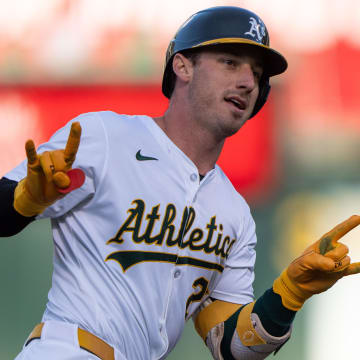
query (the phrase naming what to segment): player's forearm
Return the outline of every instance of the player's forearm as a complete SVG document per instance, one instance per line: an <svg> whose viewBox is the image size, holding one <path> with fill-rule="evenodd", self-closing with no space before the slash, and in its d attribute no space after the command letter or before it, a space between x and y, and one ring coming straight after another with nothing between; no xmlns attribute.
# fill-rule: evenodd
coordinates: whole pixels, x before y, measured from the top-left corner
<svg viewBox="0 0 360 360"><path fill-rule="evenodd" d="M14 181L4 177L0 179L0 237L6 237L14 235L18 233L22 230L31 222L36 218L34 217L27 217L23 216L16 211L13 206L14 198L14 192L16 187L18 183Z"/></svg>
<svg viewBox="0 0 360 360"><path fill-rule="evenodd" d="M207 300L203 308L197 316L195 320L196 329L203 338L211 351L214 359L219 360L225 359L258 360L266 358L267 356L278 349L289 339L291 331L291 325L297 312L288 309L283 306L280 295L274 293L272 288L266 291L258 300L249 304L243 306L218 300Z"/></svg>
<svg viewBox="0 0 360 360"><path fill-rule="evenodd" d="M280 295L274 293L272 288L270 288L256 301L252 312L258 315L265 330L270 334L278 337L282 336L288 332L297 312L290 310L283 306L282 301Z"/></svg>

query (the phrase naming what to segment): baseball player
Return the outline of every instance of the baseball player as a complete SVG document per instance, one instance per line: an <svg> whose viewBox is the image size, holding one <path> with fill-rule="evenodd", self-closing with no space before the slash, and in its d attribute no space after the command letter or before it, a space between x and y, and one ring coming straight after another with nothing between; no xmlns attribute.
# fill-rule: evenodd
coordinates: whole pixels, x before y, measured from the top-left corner
<svg viewBox="0 0 360 360"><path fill-rule="evenodd" d="M215 359L255 360L264 358L281 347L289 339L294 316L310 296L326 290L342 277L360 272L360 263L350 263L347 247L338 242L342 236L360 223L360 216L353 216L337 226L312 245L283 271L271 287L256 301L253 297L253 288L256 238L255 225L248 206L216 163L226 138L237 132L247 120L253 117L265 103L270 89L269 78L286 71L287 63L283 56L269 47L269 35L264 23L255 13L236 7L214 7L196 13L183 24L168 47L162 87L164 95L170 99L168 109L164 115L154 119L147 116L127 116L108 111L84 114L71 121L37 149L31 140L26 143L27 160L5 175L0 181L2 236L14 235L34 219L51 218L54 248L52 285L43 317L26 340L17 360L79 360L88 359L117 360L149 360L166 358L181 336L186 320L193 318L197 330Z"/></svg>

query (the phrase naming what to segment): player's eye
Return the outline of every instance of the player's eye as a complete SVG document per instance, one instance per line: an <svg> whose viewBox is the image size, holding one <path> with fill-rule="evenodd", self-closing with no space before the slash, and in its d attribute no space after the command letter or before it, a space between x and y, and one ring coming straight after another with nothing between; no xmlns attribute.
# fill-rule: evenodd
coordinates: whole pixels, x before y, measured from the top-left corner
<svg viewBox="0 0 360 360"><path fill-rule="evenodd" d="M237 64L236 60L233 59L229 57L221 57L220 56L219 61L224 64L228 67L231 67L232 68L237 66Z"/></svg>
<svg viewBox="0 0 360 360"><path fill-rule="evenodd" d="M225 60L224 58L224 63L227 65L232 66L236 66L236 62L232 59L226 58Z"/></svg>

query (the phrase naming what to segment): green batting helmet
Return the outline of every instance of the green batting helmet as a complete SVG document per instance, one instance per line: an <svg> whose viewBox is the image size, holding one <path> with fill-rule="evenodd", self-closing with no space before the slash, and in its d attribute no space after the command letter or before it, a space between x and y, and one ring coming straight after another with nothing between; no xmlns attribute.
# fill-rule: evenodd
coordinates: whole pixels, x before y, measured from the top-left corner
<svg viewBox="0 0 360 360"><path fill-rule="evenodd" d="M172 40L171 40L166 53L165 67L162 84L162 92L169 99L174 89L176 77L172 69L172 61L175 54L187 50L222 44L243 44L247 46L256 47L260 52L263 59L264 73L263 77L260 83L259 95L251 117L255 115L262 107L265 103L270 90L269 77L283 73L287 68L287 61L281 54L270 47L269 40L269 35L265 25L258 15L248 10L242 8L230 6L218 6L199 11L190 17L179 29Z"/></svg>

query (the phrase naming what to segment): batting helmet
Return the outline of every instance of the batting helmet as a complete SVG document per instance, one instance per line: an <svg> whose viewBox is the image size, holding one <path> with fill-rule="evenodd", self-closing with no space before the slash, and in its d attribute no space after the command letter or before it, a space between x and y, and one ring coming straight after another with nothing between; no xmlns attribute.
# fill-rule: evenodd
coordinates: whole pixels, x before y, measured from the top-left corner
<svg viewBox="0 0 360 360"><path fill-rule="evenodd" d="M190 17L179 29L170 43L167 50L165 63L165 67L162 84L162 91L165 96L170 98L174 88L176 77L172 69L172 61L175 54L186 50L195 49L206 46L212 46L222 44L240 44L258 48L263 59L264 73L260 83L259 95L251 117L253 117L262 107L265 103L270 90L269 78L285 71L287 67L287 61L281 54L273 49L269 45L269 34L262 20L254 13L242 8L230 6L218 6L199 11Z"/></svg>

